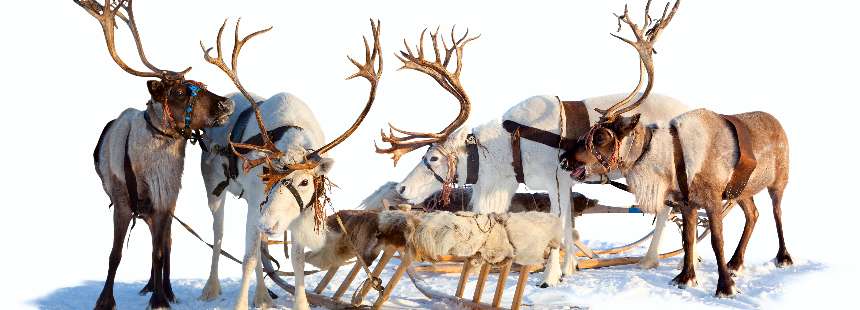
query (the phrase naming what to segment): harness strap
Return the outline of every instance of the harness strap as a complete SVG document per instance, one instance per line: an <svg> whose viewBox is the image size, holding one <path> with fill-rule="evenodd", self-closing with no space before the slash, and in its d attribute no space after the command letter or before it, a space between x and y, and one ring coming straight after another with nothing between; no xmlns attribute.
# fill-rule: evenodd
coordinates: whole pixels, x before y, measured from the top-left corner
<svg viewBox="0 0 860 310"><path fill-rule="evenodd" d="M244 135L244 133L251 115L253 113L253 109L249 107L241 112L238 117L235 124L230 133L230 142L239 143ZM238 175L238 158L231 152L227 152L229 174L228 172L228 179L235 179ZM228 183L228 180L223 181ZM218 196L220 196L219 192Z"/></svg>
<svg viewBox="0 0 860 310"><path fill-rule="evenodd" d="M132 230L136 223L136 219L140 217L142 212L142 209L140 205L140 199L138 189L137 181L130 156L130 139L131 131L130 129L126 139L125 148L125 153L123 162L123 166L127 191L129 200L128 202L132 213L132 218L135 219L132 224Z"/></svg>
<svg viewBox="0 0 860 310"><path fill-rule="evenodd" d="M466 184L476 184L478 179L479 169L479 162L480 160L478 150L478 143L477 139L474 134L470 133L467 136L465 143L467 150L467 171Z"/></svg>
<svg viewBox="0 0 860 310"><path fill-rule="evenodd" d="M587 107L585 105L584 101L564 101L558 100L561 102L564 113L566 119L565 124L565 137L574 141L589 130L591 126L590 120Z"/></svg>
<svg viewBox="0 0 860 310"><path fill-rule="evenodd" d="M298 126L290 125L284 125L268 131L267 132L272 142L273 141L277 141L290 129L297 129L302 130L303 128ZM263 142L261 134L257 134L248 139L242 143L249 144L254 144L261 145ZM242 149L237 151L241 154L246 154L252 150Z"/></svg>
<svg viewBox="0 0 860 310"><path fill-rule="evenodd" d="M173 138L177 137L176 136L166 132L153 124L149 115L150 114L145 111L144 112L144 119L146 122L148 128L158 134L169 137Z"/></svg>
<svg viewBox="0 0 860 310"><path fill-rule="evenodd" d="M757 161L755 156L751 139L751 134L747 125L734 115L721 115L727 122L733 130L737 141L739 153L738 161L735 166L733 173L723 193L723 199L728 200L737 198L743 191L746 186L748 181L757 165Z"/></svg>
<svg viewBox="0 0 860 310"><path fill-rule="evenodd" d="M287 184L286 186L288 190L289 190L300 207L302 211L308 207L304 204L303 200L295 187L291 184Z"/></svg>
<svg viewBox="0 0 860 310"><path fill-rule="evenodd" d="M509 120L504 120L502 125L505 130L510 133L520 130L520 136L524 138L553 148L557 148L561 145L563 149L568 149L573 147L576 141L575 139L561 138L558 134L525 125Z"/></svg>
<svg viewBox="0 0 860 310"><path fill-rule="evenodd" d="M676 179L677 181L681 196L681 202L687 204L689 201L689 192L686 168L684 158L684 154L676 126L672 125L670 128L670 133L672 137L673 149L673 158L674 162Z"/></svg>
<svg viewBox="0 0 860 310"><path fill-rule="evenodd" d="M511 135L512 161L511 165L512 165L515 175L517 183L525 183L524 176L524 171L522 162L521 143L521 128L517 128Z"/></svg>
<svg viewBox="0 0 860 310"><path fill-rule="evenodd" d="M445 179L441 177L438 173L436 173L430 165L426 158L427 157L422 157L422 163L425 167L427 169L431 172L436 180L443 184L445 184L446 183ZM454 183L455 181L456 183L456 177L455 179Z"/></svg>

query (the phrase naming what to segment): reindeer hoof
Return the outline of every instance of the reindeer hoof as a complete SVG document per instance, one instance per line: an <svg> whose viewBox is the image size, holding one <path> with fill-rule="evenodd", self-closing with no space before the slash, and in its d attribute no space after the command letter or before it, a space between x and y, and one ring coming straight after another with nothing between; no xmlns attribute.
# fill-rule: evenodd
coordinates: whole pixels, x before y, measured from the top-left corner
<svg viewBox="0 0 860 310"><path fill-rule="evenodd" d="M151 280L137 293L141 296L145 296L147 294L152 292L153 290L153 285Z"/></svg>
<svg viewBox="0 0 860 310"><path fill-rule="evenodd" d="M659 261L655 260L643 259L638 264L641 269L654 269L658 267L659 267Z"/></svg>
<svg viewBox="0 0 860 310"><path fill-rule="evenodd" d="M727 265L727 267L732 277L736 277L742 274L743 268L744 270L743 264L742 262L734 261L736 260L731 260Z"/></svg>
<svg viewBox="0 0 860 310"><path fill-rule="evenodd" d="M265 290L265 288L261 288L264 290L260 293L256 293L255 296L254 302L254 306L260 309L266 309L270 308L273 304L273 300L271 296L269 294L268 290Z"/></svg>
<svg viewBox="0 0 860 310"><path fill-rule="evenodd" d="M202 301L211 301L219 297L221 293L220 283L216 278L213 282L213 279L210 279L206 284L201 295L198 299Z"/></svg>
<svg viewBox="0 0 860 310"><path fill-rule="evenodd" d="M551 286L545 282L537 286L540 288L547 288Z"/></svg>
<svg viewBox="0 0 860 310"><path fill-rule="evenodd" d="M779 253L775 259L775 263L777 267L782 268L787 267L793 265L793 261L790 255L786 252L781 252L783 253Z"/></svg>
<svg viewBox="0 0 860 310"><path fill-rule="evenodd" d="M94 309L99 310L115 310L116 308L115 300L111 297L110 298L106 297L100 297L97 302L94 308Z"/></svg>
<svg viewBox="0 0 860 310"><path fill-rule="evenodd" d="M698 285L695 275L692 273L682 272L674 278L671 282L671 284L676 286L682 289L689 287L694 287Z"/></svg>
<svg viewBox="0 0 860 310"><path fill-rule="evenodd" d="M168 300L166 296L162 294L156 294L151 297L149 304L148 309L156 310L161 309L169 309L170 307Z"/></svg>

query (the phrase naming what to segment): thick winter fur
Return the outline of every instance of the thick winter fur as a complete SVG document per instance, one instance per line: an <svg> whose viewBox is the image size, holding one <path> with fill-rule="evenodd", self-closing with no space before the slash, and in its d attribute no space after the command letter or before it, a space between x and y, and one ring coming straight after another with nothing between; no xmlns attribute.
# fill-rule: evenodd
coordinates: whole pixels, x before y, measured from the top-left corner
<svg viewBox="0 0 860 310"><path fill-rule="evenodd" d="M446 140L431 147L424 156L436 172L443 176L447 170L447 160L442 160L448 155L456 156L459 181L464 183L467 170L467 154L465 146L465 136L470 133L475 134L480 144L479 151L480 156L479 177L471 199L472 210L479 213L506 212L511 200L518 186L512 166L511 136L502 127L499 119L477 127L459 129ZM573 183L567 172L558 169L560 150L522 138L521 147L526 186L532 190L546 190L551 198L551 212L560 215L564 229L564 250L571 253L574 249L572 237L574 233L573 219L570 213L570 189ZM565 134L560 131L560 125L565 123L559 102L554 96L534 96L516 105L505 113L502 120L509 120L558 134ZM419 163L405 179L399 183L398 190L410 203L419 203L440 189L441 185L424 165ZM659 95L650 95L638 109L644 122L666 121L688 110L686 106L671 98ZM566 256L564 268L560 266L558 253L552 253L549 265L545 269L544 280L549 285L557 284L562 273L569 274L575 271L576 261L573 255ZM594 108L607 108L625 96L620 94L586 99L585 103L592 125L599 117ZM651 247L656 250L648 252L655 262L660 238L654 238ZM658 230L662 230L662 225L658 225ZM617 174L610 177L618 178Z"/></svg>
<svg viewBox="0 0 860 310"><path fill-rule="evenodd" d="M257 282L254 303L257 307L266 307L271 304L271 299L267 293L259 260L260 229L271 234L283 234L295 220L300 217L299 209L292 194L285 188L279 185L273 188L268 198L264 192L264 186L259 177L264 167L259 166L245 173L240 170L239 176L234 180L230 180L226 190L219 197L213 194L215 187L226 179L227 159L219 150L228 147L228 136L235 124L239 114L251 105L242 95L237 93L230 96L236 103L236 112L231 118L227 126L210 131L210 152L204 152L201 162L201 167L210 207L214 218L213 226L215 238L210 275L200 299L211 300L220 295L220 284L218 278L218 268L219 254L223 236L224 204L228 192L246 200L248 208L246 223L246 244L244 260L242 285L236 301L236 308L247 308L251 272L256 272ZM309 151L320 147L325 141L318 122L306 104L294 95L280 92L259 104L266 128L271 130L284 125L292 125L300 128L289 129L279 140L272 142L286 154L275 160L276 164L300 162ZM299 189L304 202L310 201L313 191L313 174L331 168L331 159L324 159L324 163L315 171L300 171L292 173L288 179ZM260 133L253 114L241 140L243 141ZM260 211L265 202L270 215L262 219ZM303 244L313 239L325 240L325 233L321 232L317 238L308 238ZM311 180L310 186L301 186L302 181ZM251 151L250 157L261 155Z"/></svg>
<svg viewBox="0 0 860 310"><path fill-rule="evenodd" d="M436 192L421 203L413 206L412 208L427 211L445 211L454 212L471 210L469 204L472 194L472 187L459 187L452 189L449 205L443 205L441 198L441 192ZM408 204L407 200L401 197L396 191L397 182L386 182L370 195L364 199L357 209L366 210L385 210L385 201L390 205ZM510 203L509 212L526 212L531 211L550 212L550 196L546 193L515 193ZM577 192L570 192L572 213L579 216L584 210L597 204L597 200L591 199Z"/></svg>
<svg viewBox="0 0 860 310"><path fill-rule="evenodd" d="M750 128L753 151L757 160L757 165L744 190L736 200L741 205L746 217L746 222L741 240L731 260L727 264L723 254L722 226L723 210L722 195L738 160L739 154L736 137L731 127L719 114L703 109L698 109L681 115L671 121L671 126L677 129L686 167L690 207L683 208L684 222L684 241L685 257L682 272L672 281L681 286L695 285L694 255L696 208L702 208L707 212L712 236L711 241L717 258L719 277L716 295L729 297L735 293L734 282L729 274L742 268L744 252L758 215L751 197L766 188L771 194L779 241L776 263L780 266L789 265L793 262L785 247L781 219L781 206L782 194L788 179L788 142L782 127L774 117L764 112L753 112L735 115ZM669 128L654 129L650 147L647 152L634 155L635 163L621 168L640 204L658 205L668 198L679 198L679 190L673 158L673 143ZM580 147L577 151L577 159L585 163L588 172L601 168ZM632 137L642 137L646 127L640 123L633 128L634 135L618 131L617 136L624 137L623 144Z"/></svg>
<svg viewBox="0 0 860 310"><path fill-rule="evenodd" d="M113 283L122 255L122 247L130 222L136 217L144 220L149 227L152 237L152 261L151 278L141 293L153 292L149 305L153 308L167 308L175 298L169 281L171 240L170 233L171 218L181 185L186 141L176 128L186 124L167 121L162 123L163 104L167 104L173 118L182 120L185 116L185 108L192 103L194 107L189 124L190 129L202 129L224 124L234 108L232 102L203 88L193 98L188 91L188 84L194 81L167 81L151 80L147 82L151 97L146 110L127 109L116 119L108 123L103 130L93 153L95 169L114 207L113 221L114 225L113 244L110 256L107 279L95 307L99 309L111 309L116 307L113 292ZM152 127L146 122L145 115L151 120Z"/></svg>
<svg viewBox="0 0 860 310"><path fill-rule="evenodd" d="M543 212L499 213L480 214L471 212L461 212L453 213L445 211L427 212L384 211L379 214L379 241L394 246L404 246L413 258L423 261L435 261L445 255L475 258L490 263L498 263L508 258L519 264L532 264L543 263L548 252L559 247L561 243L560 221L557 216Z"/></svg>
<svg viewBox="0 0 860 310"><path fill-rule="evenodd" d="M322 248L306 253L307 262L323 270L342 265L355 256L355 250L359 253L364 261L369 265L375 260L381 250L381 243L377 242L378 221L379 211L343 210L327 217L326 222L327 229ZM337 220L337 215L341 218L343 225L347 228L348 234L344 234Z"/></svg>

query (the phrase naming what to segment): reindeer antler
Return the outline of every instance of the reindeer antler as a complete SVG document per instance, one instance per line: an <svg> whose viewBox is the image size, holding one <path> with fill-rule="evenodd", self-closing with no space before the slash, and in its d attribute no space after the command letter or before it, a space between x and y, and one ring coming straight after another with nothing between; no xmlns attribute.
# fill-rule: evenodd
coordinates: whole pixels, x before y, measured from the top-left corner
<svg viewBox="0 0 860 310"><path fill-rule="evenodd" d="M362 64L347 55L348 60L356 66L358 71L345 79L348 80L358 77L362 77L368 80L370 87L368 98L365 107L351 126L339 136L330 142L306 156L304 162L290 165L286 165L288 169L293 170L313 169L319 164L320 156L346 140L358 127L361 124L368 113L375 99L378 82L383 69L383 61L381 56L380 37L380 22L370 19L373 39L373 46L371 50L365 35L363 39L365 50L365 63Z"/></svg>
<svg viewBox="0 0 860 310"><path fill-rule="evenodd" d="M635 42L614 34L610 35L627 43L636 49L639 55L640 61L640 76L639 81L636 87L629 95L606 110L598 109L594 109L599 113L603 115L602 119L611 120L617 116L630 111L638 107L649 95L653 87L654 74L653 59L654 50L653 45L661 33L673 18L679 6L681 0L677 0L669 12L669 3L666 4L663 13L659 19L652 19L649 13L652 0L648 0L646 5L643 25L641 28L629 18L627 5L625 5L624 12L621 16L614 14L618 19L618 30L615 32L620 32L622 27L621 23L628 25L635 37ZM641 88L643 80L646 76L642 73L647 73L648 83L641 97L631 104L625 107L636 95Z"/></svg>
<svg viewBox="0 0 860 310"><path fill-rule="evenodd" d="M231 151L244 160L243 168L246 172L259 165L266 162L271 165L271 158L284 154L272 142L263 121L261 113L254 99L243 86L239 80L237 71L238 67L238 60L242 47L252 38L273 29L271 27L254 32L239 40L239 27L241 19L237 19L234 34L234 42L231 57L231 65L228 67L223 58L221 40L223 32L227 22L226 18L217 34L216 43L217 58L210 57L210 52L213 48L205 48L202 41L200 41L200 46L204 53L204 59L217 67L227 75L233 82L253 108L262 139L264 145L256 145L230 142ZM253 160L246 157L237 151L237 148L260 151L266 154L263 157Z"/></svg>
<svg viewBox="0 0 860 310"><path fill-rule="evenodd" d="M448 126L436 133L427 133L406 131L389 124L389 135L380 130L381 140L390 144L389 148L382 149L374 144L377 153L384 154L391 154L395 166L402 155L427 145L444 140L455 130L461 126L469 116L470 108L470 101L460 81L463 51L466 44L481 36L468 37L468 28L464 35L458 39L455 36L455 26L451 30L451 47L447 46L444 38L441 39L445 57L440 52L438 40L439 28L430 33L435 58L431 61L426 59L424 53L424 39L427 29L421 32L419 43L416 47L418 53L417 57L413 52L404 38L405 51L400 51L399 60L403 62L401 69L409 69L421 72L431 77L444 89L455 97L460 103L460 110L457 116ZM454 54L456 58L456 65L454 73L448 70L448 66ZM406 136L396 136L394 132L405 135Z"/></svg>
<svg viewBox="0 0 860 310"><path fill-rule="evenodd" d="M126 72L139 77L151 77L163 79L182 79L187 72L191 70L191 66L180 72L159 69L150 62L145 55L134 17L132 0L121 0L117 1L105 0L103 5L91 0L74 0L74 2L84 9L98 21L102 27L108 51L116 64ZM119 56L115 48L114 29L117 28L115 19L117 17L124 22L129 29L133 37L140 58L142 62L151 72L140 71L133 69L124 62ZM124 15L121 11L125 11Z"/></svg>

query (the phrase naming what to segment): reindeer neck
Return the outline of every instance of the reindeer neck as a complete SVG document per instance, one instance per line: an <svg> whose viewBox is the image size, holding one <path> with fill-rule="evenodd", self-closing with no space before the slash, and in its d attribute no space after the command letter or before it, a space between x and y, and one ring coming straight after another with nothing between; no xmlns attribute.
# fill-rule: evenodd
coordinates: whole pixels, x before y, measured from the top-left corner
<svg viewBox="0 0 860 310"><path fill-rule="evenodd" d="M630 179L641 179L646 182L659 179L662 180L664 176L670 176L674 173L672 145L672 138L668 129L660 128L645 129L650 130L651 134L647 147L642 148L642 142L634 144L633 149L629 158L624 158L625 162L625 167L620 170L624 177ZM644 132L637 134L637 138L642 139ZM639 146L638 151L635 147Z"/></svg>
<svg viewBox="0 0 860 310"><path fill-rule="evenodd" d="M324 221L319 227L315 229L313 206L302 211L300 215L289 227L290 230L293 234L294 238L298 238L301 244L309 248L313 251L316 251L324 245L328 227Z"/></svg>
<svg viewBox="0 0 860 310"><path fill-rule="evenodd" d="M147 123L147 127L154 135L177 140L181 140L184 146L185 139L175 128L175 124L168 124L165 127L162 109L163 109L162 103L159 103L151 100L147 105L147 108L144 112L144 116Z"/></svg>

